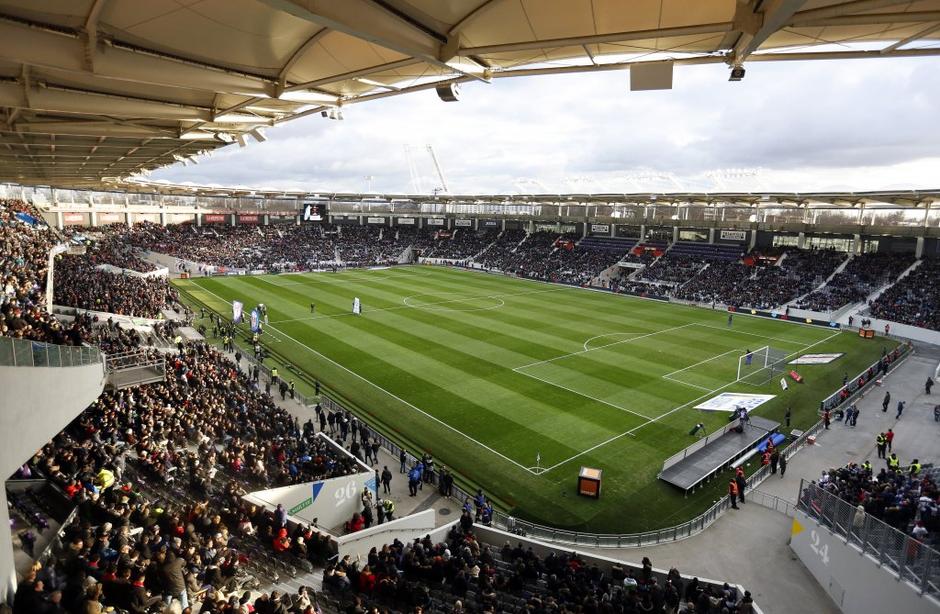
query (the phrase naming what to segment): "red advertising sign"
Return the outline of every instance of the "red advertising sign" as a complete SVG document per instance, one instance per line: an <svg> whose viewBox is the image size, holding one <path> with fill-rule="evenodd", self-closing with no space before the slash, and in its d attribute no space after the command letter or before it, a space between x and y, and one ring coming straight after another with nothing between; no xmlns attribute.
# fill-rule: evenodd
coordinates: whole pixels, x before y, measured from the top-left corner
<svg viewBox="0 0 940 614"><path fill-rule="evenodd" d="M122 221L122 215L119 213L112 213L102 213L98 214L97 218L98 224L107 224L118 223Z"/></svg>
<svg viewBox="0 0 940 614"><path fill-rule="evenodd" d="M83 224L85 219L83 213L63 213L63 222L70 225Z"/></svg>
<svg viewBox="0 0 940 614"><path fill-rule="evenodd" d="M241 224L256 224L260 222L260 216L257 214L238 214L238 222Z"/></svg>
<svg viewBox="0 0 940 614"><path fill-rule="evenodd" d="M202 217L202 221L205 223L222 223L226 222L227 215L223 214L204 214Z"/></svg>

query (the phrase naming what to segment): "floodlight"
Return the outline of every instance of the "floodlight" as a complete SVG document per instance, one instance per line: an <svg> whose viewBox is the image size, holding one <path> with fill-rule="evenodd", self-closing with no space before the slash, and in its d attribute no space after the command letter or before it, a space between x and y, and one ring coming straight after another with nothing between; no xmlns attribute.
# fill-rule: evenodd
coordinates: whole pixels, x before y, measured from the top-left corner
<svg viewBox="0 0 940 614"><path fill-rule="evenodd" d="M457 83L449 83L447 84L438 85L435 89L440 99L445 102L454 102L459 101L459 87Z"/></svg>
<svg viewBox="0 0 940 614"><path fill-rule="evenodd" d="M744 67L740 65L736 65L732 67L730 75L729 81L736 82L743 80L746 71Z"/></svg>

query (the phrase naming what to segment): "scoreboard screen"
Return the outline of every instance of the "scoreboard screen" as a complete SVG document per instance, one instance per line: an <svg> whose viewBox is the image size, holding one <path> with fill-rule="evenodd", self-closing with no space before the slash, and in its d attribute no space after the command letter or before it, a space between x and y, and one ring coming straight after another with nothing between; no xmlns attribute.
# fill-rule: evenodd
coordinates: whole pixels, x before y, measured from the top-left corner
<svg viewBox="0 0 940 614"><path fill-rule="evenodd" d="M302 221L321 221L327 218L327 207L326 203L305 203L303 208Z"/></svg>

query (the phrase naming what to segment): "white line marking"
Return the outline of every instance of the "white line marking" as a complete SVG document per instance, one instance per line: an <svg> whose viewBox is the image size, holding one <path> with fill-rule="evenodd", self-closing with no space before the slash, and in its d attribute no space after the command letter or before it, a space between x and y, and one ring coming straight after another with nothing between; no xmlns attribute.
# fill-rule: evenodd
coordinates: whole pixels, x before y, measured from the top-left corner
<svg viewBox="0 0 940 614"><path fill-rule="evenodd" d="M408 302L409 300L419 296L427 296L427 294L417 294L404 297L402 300L405 305L417 309L423 309L427 311L442 311L465 312L493 310L505 306L505 302L502 298L489 296L483 297L472 297L461 299L455 299L451 301L436 302L414 305ZM475 300L481 300L483 299L495 299L499 303L489 306L476 308L472 307L464 309L443 307L435 309L434 306L446 303L457 303Z"/></svg>
<svg viewBox="0 0 940 614"><path fill-rule="evenodd" d="M701 386L670 377L667 374L661 377L675 383L676 383L701 390L709 391L710 389L704 386Z"/></svg>
<svg viewBox="0 0 940 614"><path fill-rule="evenodd" d="M344 371L390 396L392 398L422 414L426 417L434 421L467 439L525 471L534 474L530 469L488 446L423 410L351 370L307 345L288 335L283 331L273 326L268 326L279 332L286 338ZM207 288L201 288L228 304L232 303Z"/></svg>
<svg viewBox="0 0 940 614"><path fill-rule="evenodd" d="M642 333L636 332L623 332L619 333L608 333L594 336L585 341L583 345L584 350L589 350L588 346L592 340L608 337L628 335L637 335Z"/></svg>
<svg viewBox="0 0 940 614"><path fill-rule="evenodd" d="M598 346L597 347L573 352L548 359L534 362L516 367L512 370L516 371L537 365L551 362L572 356L583 354L613 346L646 338L663 333L690 327L695 325L695 323L688 323L690 324L681 325L657 331L652 332L628 339Z"/></svg>
<svg viewBox="0 0 940 614"><path fill-rule="evenodd" d="M648 420L652 419L648 416L644 415L610 402L581 392L549 380L527 373L514 369L512 370L526 376L540 381L555 387L565 390L577 395L591 400L637 416Z"/></svg>
<svg viewBox="0 0 940 614"><path fill-rule="evenodd" d="M738 379L726 384L654 418L647 422L597 444L565 460L544 469L543 473L546 473L575 459L580 457L627 435L633 436L636 431L662 419L672 414L737 383ZM832 339L843 332L837 329L832 335L796 351L785 357L783 361L789 358Z"/></svg>
<svg viewBox="0 0 940 614"><path fill-rule="evenodd" d="M716 359L736 351L742 351L738 348L735 348L721 354L716 355L688 366L684 368L673 371L662 376L662 377L667 378L678 373L683 372L687 370Z"/></svg>

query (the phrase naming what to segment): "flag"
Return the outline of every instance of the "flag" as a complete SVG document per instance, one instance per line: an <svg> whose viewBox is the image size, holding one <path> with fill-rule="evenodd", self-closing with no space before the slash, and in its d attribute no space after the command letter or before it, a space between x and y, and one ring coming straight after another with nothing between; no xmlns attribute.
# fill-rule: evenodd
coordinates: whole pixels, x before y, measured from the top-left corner
<svg viewBox="0 0 940 614"><path fill-rule="evenodd" d="M357 315L361 314L361 304L360 299L359 297L355 297L353 303L352 312Z"/></svg>
<svg viewBox="0 0 940 614"><path fill-rule="evenodd" d="M250 317L251 319L251 328L252 332L256 332L260 329L259 320L259 312L257 308L256 308L251 311Z"/></svg>
<svg viewBox="0 0 940 614"><path fill-rule="evenodd" d="M233 301L232 305L233 309L233 322L237 324L241 322L243 310L243 303L237 301Z"/></svg>
<svg viewBox="0 0 940 614"><path fill-rule="evenodd" d="M537 457L536 462L538 467L540 464L540 454L541 453L537 452Z"/></svg>

